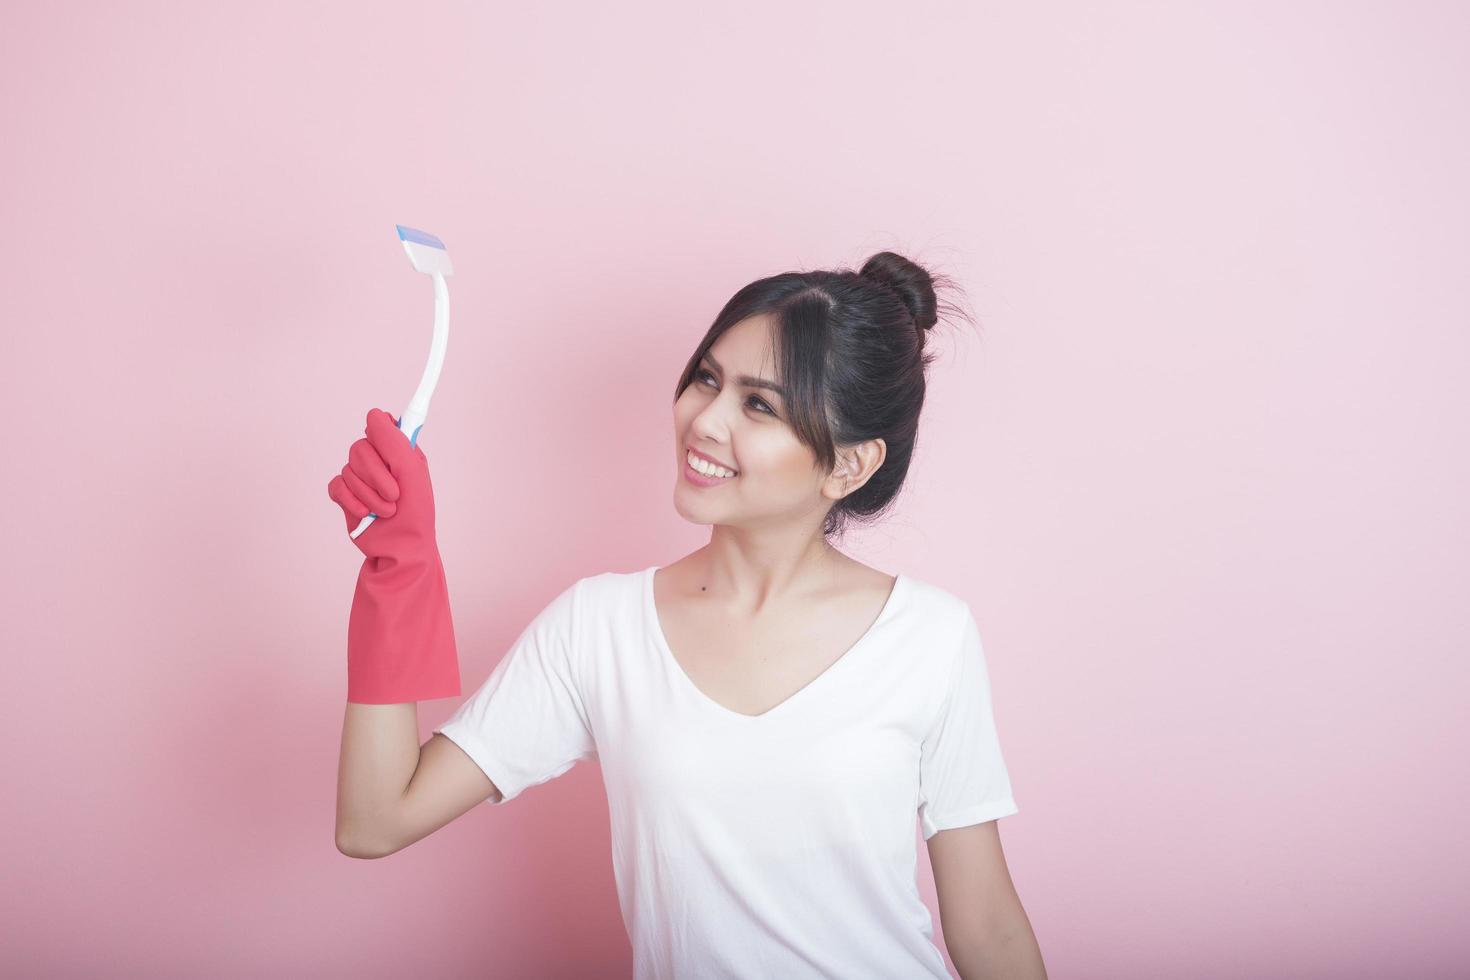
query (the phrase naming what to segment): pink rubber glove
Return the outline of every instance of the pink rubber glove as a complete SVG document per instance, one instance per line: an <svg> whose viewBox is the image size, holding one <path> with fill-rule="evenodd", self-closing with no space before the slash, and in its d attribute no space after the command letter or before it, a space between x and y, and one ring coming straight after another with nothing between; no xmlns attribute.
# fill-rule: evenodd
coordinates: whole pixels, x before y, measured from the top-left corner
<svg viewBox="0 0 1470 980"><path fill-rule="evenodd" d="M411 445L390 414L375 408L367 413L366 437L351 444L348 465L328 483L328 495L343 508L349 534L369 512L379 515L353 542L366 557L360 570L348 624L348 702L390 704L459 696L461 689L457 652L445 575L435 536L435 510L427 459L421 447Z"/></svg>

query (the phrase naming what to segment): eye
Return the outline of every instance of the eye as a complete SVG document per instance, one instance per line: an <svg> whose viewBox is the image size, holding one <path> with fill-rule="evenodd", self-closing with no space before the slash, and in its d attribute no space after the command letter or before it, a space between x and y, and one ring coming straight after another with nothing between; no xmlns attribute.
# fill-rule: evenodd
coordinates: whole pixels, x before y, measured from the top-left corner
<svg viewBox="0 0 1470 980"><path fill-rule="evenodd" d="M776 412L762 399L753 395L746 401L755 403L764 413L776 416ZM706 369L701 368L696 371L694 378L695 380L704 383L702 379L708 378L714 381L714 375ZM712 383L708 386L715 387Z"/></svg>

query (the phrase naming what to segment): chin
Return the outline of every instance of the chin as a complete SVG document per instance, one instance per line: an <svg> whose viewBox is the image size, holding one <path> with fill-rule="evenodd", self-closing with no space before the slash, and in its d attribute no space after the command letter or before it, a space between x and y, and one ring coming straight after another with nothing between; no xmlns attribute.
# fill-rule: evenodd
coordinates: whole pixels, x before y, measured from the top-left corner
<svg viewBox="0 0 1470 980"><path fill-rule="evenodd" d="M699 502L690 495L698 492L697 488L676 486L673 496L673 503L676 513L689 523L699 525L711 525L724 522L717 519L721 516L719 509Z"/></svg>

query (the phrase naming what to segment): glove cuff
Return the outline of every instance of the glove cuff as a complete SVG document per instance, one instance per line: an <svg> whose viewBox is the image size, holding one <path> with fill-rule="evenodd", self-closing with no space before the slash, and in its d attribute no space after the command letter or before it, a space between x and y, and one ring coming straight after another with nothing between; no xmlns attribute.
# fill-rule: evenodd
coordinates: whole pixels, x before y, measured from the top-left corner
<svg viewBox="0 0 1470 980"><path fill-rule="evenodd" d="M391 704L458 696L461 692L457 649L443 564L436 551L410 561L368 557L360 569L348 624L348 701L354 703Z"/></svg>

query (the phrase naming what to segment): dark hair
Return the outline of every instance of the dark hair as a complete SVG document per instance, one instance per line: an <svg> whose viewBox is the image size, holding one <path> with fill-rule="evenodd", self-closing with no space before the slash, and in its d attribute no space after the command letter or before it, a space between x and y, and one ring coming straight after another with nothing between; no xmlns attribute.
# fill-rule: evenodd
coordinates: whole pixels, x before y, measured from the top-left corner
<svg viewBox="0 0 1470 980"><path fill-rule="evenodd" d="M872 521L889 509L905 479L915 446L919 418L926 392L925 371L935 355L924 351L927 332L938 322L940 310L964 314L958 307L937 301L935 286L954 287L950 278L933 274L899 254L887 250L871 256L859 270L788 272L757 280L739 290L724 306L689 360L675 388L675 401L692 381L705 354L725 331L752 316L771 315L778 382L787 387L786 418L800 442L812 448L823 471L830 473L837 463L836 449L881 437L887 446L884 462L861 487L833 504L823 524L824 536L844 533L851 518Z"/></svg>

